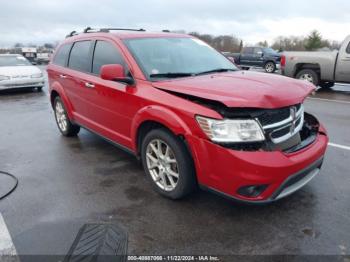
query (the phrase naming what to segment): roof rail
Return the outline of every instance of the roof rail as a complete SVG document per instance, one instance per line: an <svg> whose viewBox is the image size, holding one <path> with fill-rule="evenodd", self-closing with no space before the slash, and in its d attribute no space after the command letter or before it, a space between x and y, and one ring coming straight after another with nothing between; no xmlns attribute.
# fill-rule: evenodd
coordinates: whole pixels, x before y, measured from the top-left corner
<svg viewBox="0 0 350 262"><path fill-rule="evenodd" d="M140 28L142 29L138 29L122 28L103 28L97 29L89 27L86 27L83 31L82 33L90 33L103 32L107 33L111 31L136 31L143 32L147 30ZM66 38L74 36L80 34L76 31L71 31L66 37Z"/></svg>
<svg viewBox="0 0 350 262"><path fill-rule="evenodd" d="M78 34L76 31L74 31L70 32L67 36L66 34L66 38L71 37Z"/></svg>
<svg viewBox="0 0 350 262"><path fill-rule="evenodd" d="M118 31L138 31L142 32L147 30L141 28L140 29L124 28L102 28L101 27L100 32Z"/></svg>

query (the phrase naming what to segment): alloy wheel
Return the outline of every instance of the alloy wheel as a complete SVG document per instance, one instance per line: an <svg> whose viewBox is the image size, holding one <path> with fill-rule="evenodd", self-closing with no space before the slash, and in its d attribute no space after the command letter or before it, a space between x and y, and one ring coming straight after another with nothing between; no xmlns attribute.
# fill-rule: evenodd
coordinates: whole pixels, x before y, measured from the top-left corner
<svg viewBox="0 0 350 262"><path fill-rule="evenodd" d="M171 191L175 189L177 185L179 178L179 173L178 164L175 156L172 149L169 145L160 139L155 139L150 141L146 149L146 161L148 170L153 180L157 186L161 189L165 191Z"/></svg>
<svg viewBox="0 0 350 262"><path fill-rule="evenodd" d="M267 63L265 67L266 72L271 73L275 70L275 66L271 63Z"/></svg>
<svg viewBox="0 0 350 262"><path fill-rule="evenodd" d="M57 123L61 131L63 132L67 131L68 121L67 123L67 118L63 105L60 101L57 101L55 107L55 114L57 122Z"/></svg>
<svg viewBox="0 0 350 262"><path fill-rule="evenodd" d="M310 74L302 74L299 78L300 80L304 80L309 82L314 83L314 80L312 75Z"/></svg>

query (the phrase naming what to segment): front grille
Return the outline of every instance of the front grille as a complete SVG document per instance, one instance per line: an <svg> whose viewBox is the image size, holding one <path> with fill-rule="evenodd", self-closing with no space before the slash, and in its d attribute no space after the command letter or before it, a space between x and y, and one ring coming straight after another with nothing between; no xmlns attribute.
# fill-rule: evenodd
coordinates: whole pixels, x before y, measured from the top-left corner
<svg viewBox="0 0 350 262"><path fill-rule="evenodd" d="M291 125L289 124L284 127L271 132L270 135L270 137L275 139L286 135L291 132ZM302 118L300 118L296 121L295 126L299 126L301 119Z"/></svg>
<svg viewBox="0 0 350 262"><path fill-rule="evenodd" d="M286 119L290 116L290 108L292 107L282 107L284 108L274 109L269 109L261 110L260 113L257 113L256 118L258 119L262 126L270 125L275 123L280 122ZM302 104L298 104L293 106L296 107L297 112L300 109L301 105Z"/></svg>
<svg viewBox="0 0 350 262"><path fill-rule="evenodd" d="M269 125L274 123L279 122L289 117L290 113L290 108L288 107L284 108L278 109L265 110L259 115L257 117L262 126Z"/></svg>

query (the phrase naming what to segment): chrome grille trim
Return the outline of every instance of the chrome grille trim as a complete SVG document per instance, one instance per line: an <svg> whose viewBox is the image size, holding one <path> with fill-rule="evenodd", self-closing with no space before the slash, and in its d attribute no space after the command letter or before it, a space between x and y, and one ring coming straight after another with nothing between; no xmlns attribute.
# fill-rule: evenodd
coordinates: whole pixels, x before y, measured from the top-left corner
<svg viewBox="0 0 350 262"><path fill-rule="evenodd" d="M305 106L301 105L299 110L295 113L295 117L293 119L292 112L289 117L279 122L274 123L269 125L262 126L262 127L265 132L269 137L273 143L277 144L283 142L287 140L296 134L302 129L304 121L304 107ZM298 122L299 120L299 124L292 129L291 130L291 131L284 135L276 138L274 138L270 135L275 132L289 127L293 128L291 126Z"/></svg>
<svg viewBox="0 0 350 262"><path fill-rule="evenodd" d="M293 119L291 115L290 116L282 121L278 122L268 125L263 126L263 129L266 130L266 129L270 129L282 126L287 124L291 122L292 122ZM305 106L301 105L299 110L298 110L296 114L296 117L298 120L301 114L303 115L304 111L304 107Z"/></svg>

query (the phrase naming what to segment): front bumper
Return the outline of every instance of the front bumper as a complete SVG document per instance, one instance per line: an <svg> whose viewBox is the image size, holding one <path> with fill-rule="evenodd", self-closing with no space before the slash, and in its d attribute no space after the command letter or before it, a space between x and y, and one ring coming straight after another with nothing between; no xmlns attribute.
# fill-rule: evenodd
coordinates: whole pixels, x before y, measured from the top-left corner
<svg viewBox="0 0 350 262"><path fill-rule="evenodd" d="M43 87L45 84L45 80L42 76L42 78L31 78L16 80L11 80L1 81L0 84L0 90L14 89L18 88L28 88Z"/></svg>
<svg viewBox="0 0 350 262"><path fill-rule="evenodd" d="M324 129L320 125L320 130L314 142L306 147L298 151L290 153L279 151L238 151L229 149L213 143L205 139L193 137L191 142L196 166L198 182L203 187L234 199L250 203L265 203L274 201L286 196L296 191L305 185L319 172L327 146L328 138ZM255 197L247 197L237 193L240 188L252 185L266 185L266 189L262 193Z"/></svg>

